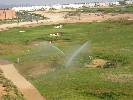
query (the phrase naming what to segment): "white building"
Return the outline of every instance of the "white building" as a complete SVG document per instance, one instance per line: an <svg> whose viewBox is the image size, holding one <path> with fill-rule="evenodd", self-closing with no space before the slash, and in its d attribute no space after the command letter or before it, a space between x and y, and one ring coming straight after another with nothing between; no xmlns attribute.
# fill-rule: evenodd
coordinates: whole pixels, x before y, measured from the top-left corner
<svg viewBox="0 0 133 100"><path fill-rule="evenodd" d="M12 10L19 11L23 11L21 10L28 11L32 11L34 9L31 7L13 7Z"/></svg>
<svg viewBox="0 0 133 100"><path fill-rule="evenodd" d="M83 3L71 4L65 4L61 5L59 4L51 6L38 6L24 7L13 7L12 9L16 11L24 11L22 10L26 11L30 11L43 10L49 10L50 8L59 9L65 8L63 9L68 8L72 8L76 9L84 7L83 6L92 8L97 7L107 7L111 5L114 5L119 6L120 5L119 2L115 1L117 2L95 2L87 3L81 4ZM127 4L133 4L133 0L128 0L130 1L126 1Z"/></svg>
<svg viewBox="0 0 133 100"><path fill-rule="evenodd" d="M48 10L52 7L48 6L32 6L30 7L13 7L12 9L16 11L30 11L43 10Z"/></svg>
<svg viewBox="0 0 133 100"><path fill-rule="evenodd" d="M96 5L96 3L85 3L84 6L87 7L94 8Z"/></svg>
<svg viewBox="0 0 133 100"><path fill-rule="evenodd" d="M52 7L49 6L33 6L33 10L48 10Z"/></svg>
<svg viewBox="0 0 133 100"><path fill-rule="evenodd" d="M76 8L74 9L79 8L80 8L84 6L84 4L65 4L61 6L63 7L61 8Z"/></svg>
<svg viewBox="0 0 133 100"><path fill-rule="evenodd" d="M133 0L129 0L124 2L127 4L133 4Z"/></svg>
<svg viewBox="0 0 133 100"><path fill-rule="evenodd" d="M116 1L117 2L96 2L95 6L96 5L95 7L109 7L111 5L119 6L120 4L120 3Z"/></svg>
<svg viewBox="0 0 133 100"><path fill-rule="evenodd" d="M109 6L109 2L100 2L99 5L99 7L108 7Z"/></svg>
<svg viewBox="0 0 133 100"><path fill-rule="evenodd" d="M121 4L117 1L115 2L110 2L109 5L113 5L118 6Z"/></svg>
<svg viewBox="0 0 133 100"><path fill-rule="evenodd" d="M119 2L94 2L90 3L85 3L84 6L87 7L93 8L102 7L109 7L110 5L114 5L119 6L120 5Z"/></svg>
<svg viewBox="0 0 133 100"><path fill-rule="evenodd" d="M58 4L57 5L53 5L52 8L57 9L61 9L62 7L62 5Z"/></svg>

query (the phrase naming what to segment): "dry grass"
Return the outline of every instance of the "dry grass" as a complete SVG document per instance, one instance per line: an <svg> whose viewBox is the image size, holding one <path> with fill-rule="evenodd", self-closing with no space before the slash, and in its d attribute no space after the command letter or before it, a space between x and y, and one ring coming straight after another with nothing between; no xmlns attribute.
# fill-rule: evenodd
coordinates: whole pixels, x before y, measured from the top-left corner
<svg viewBox="0 0 133 100"><path fill-rule="evenodd" d="M19 91L15 85L13 85L13 83L9 80L4 77L2 73L0 73L0 100L24 100L24 98L20 91Z"/></svg>
<svg viewBox="0 0 133 100"><path fill-rule="evenodd" d="M108 75L104 75L104 79L107 80L114 82L123 82L121 83L125 82L124 83L128 82L133 81L133 75L131 74L106 74Z"/></svg>

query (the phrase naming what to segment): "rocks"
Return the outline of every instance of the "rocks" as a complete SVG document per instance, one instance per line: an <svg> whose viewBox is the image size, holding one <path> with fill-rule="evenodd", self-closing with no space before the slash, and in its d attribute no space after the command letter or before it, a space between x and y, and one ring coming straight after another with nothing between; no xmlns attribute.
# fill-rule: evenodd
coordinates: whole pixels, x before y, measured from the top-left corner
<svg viewBox="0 0 133 100"><path fill-rule="evenodd" d="M62 34L62 32L58 32L50 34L50 37L60 37Z"/></svg>
<svg viewBox="0 0 133 100"><path fill-rule="evenodd" d="M59 37L60 35L60 33L53 33L55 34L50 34L50 37Z"/></svg>
<svg viewBox="0 0 133 100"><path fill-rule="evenodd" d="M63 25L58 25L60 26L54 26L54 28L59 29L59 28L63 28Z"/></svg>
<svg viewBox="0 0 133 100"><path fill-rule="evenodd" d="M19 31L20 33L24 33L26 31Z"/></svg>

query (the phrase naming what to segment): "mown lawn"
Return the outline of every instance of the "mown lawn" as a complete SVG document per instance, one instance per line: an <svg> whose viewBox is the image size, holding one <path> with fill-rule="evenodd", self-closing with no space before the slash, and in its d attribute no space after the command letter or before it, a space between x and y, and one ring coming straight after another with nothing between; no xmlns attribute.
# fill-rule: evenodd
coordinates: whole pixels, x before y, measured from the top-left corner
<svg viewBox="0 0 133 100"><path fill-rule="evenodd" d="M125 99L132 100L133 98L133 85L132 87L133 81L133 61L132 63L133 57L133 22L129 21L120 21L118 22L113 22L91 23L84 23L68 24L64 24L64 27L61 29L54 29L53 26L55 25L41 26L30 28L17 28L11 29L7 31L0 32L0 48L1 48L0 52L1 58L8 59L15 62L18 56L23 58L21 63L16 65L16 67L19 71L22 74L28 79L37 87L41 94L45 96L49 100L127 100ZM50 56L44 56L39 59L40 56L34 56L37 58L32 60L25 58L25 51L32 47L33 42L44 41L48 41L53 40L55 45L65 52L67 55L69 50L70 51L74 49L77 45L81 45L87 41L90 43L90 47L87 53L78 58L75 62L79 62L72 66L74 67L66 68L58 68L56 71L45 74L43 72L43 68L47 67L58 67L58 66L62 67L62 56L55 55L51 52ZM96 58L100 58L112 61L118 63L112 67L114 68L106 68L102 69L98 68L94 69L84 67L85 63L90 62L88 58L90 55ZM61 37L57 38L50 38L49 35L51 33L55 33L60 32L62 33ZM47 55L45 54L49 53L44 50L44 54L41 51L41 55ZM35 73L42 72L41 74L34 75L29 72ZM19 30L24 30L24 33L20 33ZM44 66L46 67L39 67ZM34 65L34 70L33 68Z"/></svg>

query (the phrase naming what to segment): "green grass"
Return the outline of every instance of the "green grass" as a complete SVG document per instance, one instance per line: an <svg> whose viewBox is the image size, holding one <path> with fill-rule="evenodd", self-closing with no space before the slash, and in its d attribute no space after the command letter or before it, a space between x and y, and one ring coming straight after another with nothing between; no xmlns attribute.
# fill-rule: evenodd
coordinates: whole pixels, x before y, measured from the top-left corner
<svg viewBox="0 0 133 100"><path fill-rule="evenodd" d="M132 84L133 82L120 83L121 82L114 82L107 80L106 81L103 77L104 73L106 76L108 72L113 74L120 73L118 72L112 72L120 69L91 69L81 68L77 68L75 69L68 69L62 70L52 73L50 73L46 75L42 75L33 79L33 83L39 90L44 96L46 96L48 100L54 100L52 99L63 100L104 100L123 100L129 98L127 99L132 100L133 97L132 92L133 94L132 87L133 89Z"/></svg>
<svg viewBox="0 0 133 100"><path fill-rule="evenodd" d="M125 5L127 6L122 6L124 7L120 6L107 8L92 8L84 7L78 10L80 11L81 10L83 12L98 13L96 12L110 13L132 13L133 11L133 5Z"/></svg>
<svg viewBox="0 0 133 100"><path fill-rule="evenodd" d="M19 71L22 74L34 84L40 92L43 95L49 100L126 100L124 99L133 100L133 81L132 77L127 77L129 76L133 76L133 62L132 64L133 56L133 42L132 44L133 36L133 22L124 20L122 21L112 21L97 23L84 23L68 24L64 24L63 29L54 29L53 26L55 25L40 26L32 28L14 28L6 31L0 32L0 58L8 59L15 62L18 56L22 59L21 63L16 65L16 67ZM60 68L54 72L50 72L46 74L43 73L45 68L49 68L62 67L63 57L55 53L49 53L45 49L43 53L39 53L46 56L37 55L34 52L34 56L26 56L25 51L29 49L33 46L33 42L43 41L47 41L54 40L55 45L62 49L68 55L70 50L72 52L77 45L82 45L84 42L89 41L91 45L87 52L87 53L81 55L81 57L77 58L73 67L71 68ZM102 69L98 69L84 68L84 64L89 63L89 58L88 60L89 54L95 58L100 58L112 61L114 64L115 62L114 68ZM50 38L49 35L51 33L55 33L56 32L62 32L61 37L57 38ZM112 75L117 75L121 77L119 78L116 77L116 80L110 79L106 79ZM20 33L19 30L24 30L24 33ZM128 75L126 77L122 77L121 75ZM34 73L40 73L35 75Z"/></svg>

